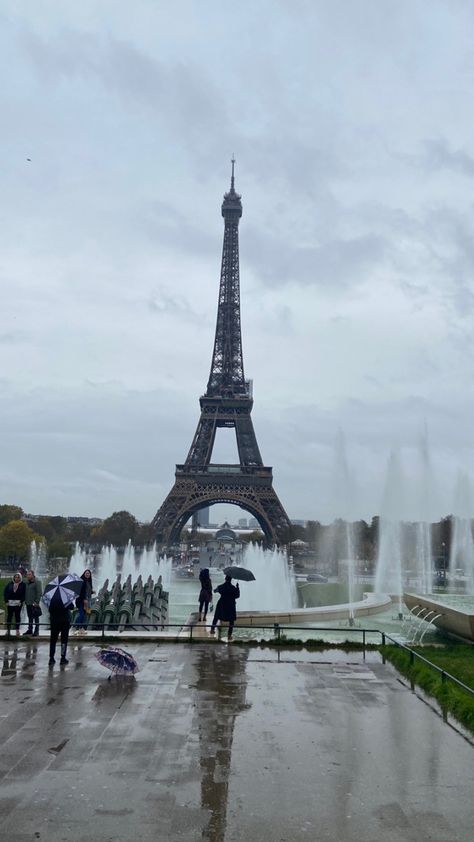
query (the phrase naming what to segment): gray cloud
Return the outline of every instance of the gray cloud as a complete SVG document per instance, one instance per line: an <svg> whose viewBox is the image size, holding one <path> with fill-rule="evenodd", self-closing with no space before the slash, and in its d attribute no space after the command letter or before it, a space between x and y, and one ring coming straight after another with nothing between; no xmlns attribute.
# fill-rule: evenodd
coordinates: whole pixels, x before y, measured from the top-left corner
<svg viewBox="0 0 474 842"><path fill-rule="evenodd" d="M425 141L425 157L423 161L428 168L434 170L441 169L445 169L453 171L470 178L474 177L474 157L464 150L460 149L452 149L445 138L438 138Z"/></svg>
<svg viewBox="0 0 474 842"><path fill-rule="evenodd" d="M345 427L348 453L360 488L359 510L368 516L379 508L389 448L399 445L409 465L416 465L416 436L426 418L432 434L434 463L449 485L459 462L473 470L471 428L473 268L471 80L474 70L470 5L415 2L360 4L298 2L297 11L274 1L231 8L213 0L196 15L193 2L176 8L137 0L132 18L126 3L30 4L27 14L19 4L6 0L1 12L0 65L9 84L2 86L2 194L0 198L0 283L2 287L0 466L0 497L34 511L108 515L114 508L128 508L140 517L151 517L173 482L174 463L184 459L194 432L211 359L222 241L221 200L229 184L231 153L237 156L236 184L245 204L241 230L242 323L246 373L254 378L254 418L261 451L275 470L275 487L292 516L330 518L335 429Z"/></svg>
<svg viewBox="0 0 474 842"><path fill-rule="evenodd" d="M165 128L167 122L172 130L182 132L181 142L185 145L193 146L196 153L202 146L204 134L218 128L223 130L227 122L226 107L220 91L213 81L189 55L170 64L150 56L130 41L108 34L87 32L64 27L55 39L46 39L25 25L22 35L23 44L34 66L48 86L58 86L63 78L79 81L86 86L91 79L99 81L107 91L125 100L128 107L146 106Z"/></svg>
<svg viewBox="0 0 474 842"><path fill-rule="evenodd" d="M298 247L263 232L247 235L247 258L251 263L257 275L270 286L281 284L310 284L323 286L328 293L335 289L340 294L340 287L353 286L362 280L366 280L372 269L384 261L388 250L388 243L378 236L369 234L357 238L332 240L319 245L311 245Z"/></svg>

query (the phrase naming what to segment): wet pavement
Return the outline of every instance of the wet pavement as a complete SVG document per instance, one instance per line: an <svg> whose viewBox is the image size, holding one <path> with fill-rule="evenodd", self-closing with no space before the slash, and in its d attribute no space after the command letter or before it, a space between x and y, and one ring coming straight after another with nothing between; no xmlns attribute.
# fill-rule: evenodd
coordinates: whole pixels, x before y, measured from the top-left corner
<svg viewBox="0 0 474 842"><path fill-rule="evenodd" d="M135 678L107 678L107 673L92 656L97 646L74 640L68 666L49 669L47 643L0 641L0 838L14 842L74 840L80 842L181 840L298 842L302 840L385 842L464 842L472 838L472 791L473 745L400 681L392 666L382 664L378 653L308 652L277 651L230 644L127 643L142 669Z"/></svg>

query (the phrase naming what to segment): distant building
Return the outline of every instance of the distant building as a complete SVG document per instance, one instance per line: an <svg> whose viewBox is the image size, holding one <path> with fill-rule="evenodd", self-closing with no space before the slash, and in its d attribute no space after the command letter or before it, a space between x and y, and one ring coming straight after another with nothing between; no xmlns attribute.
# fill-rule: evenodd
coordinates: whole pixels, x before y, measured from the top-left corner
<svg viewBox="0 0 474 842"><path fill-rule="evenodd" d="M256 518L250 518L248 524L250 528L259 528L259 524Z"/></svg>
<svg viewBox="0 0 474 842"><path fill-rule="evenodd" d="M199 526L204 526L204 527L209 525L210 515L210 506L202 509L197 512L197 522Z"/></svg>
<svg viewBox="0 0 474 842"><path fill-rule="evenodd" d="M33 522L37 522L41 519L55 517L60 517L68 523L82 523L92 525L99 525L103 523L103 519L94 517L76 516L48 515L25 513L24 518L29 521Z"/></svg>
<svg viewBox="0 0 474 842"><path fill-rule="evenodd" d="M248 519L246 518L240 518L238 521L238 526L243 528L247 528L248 524Z"/></svg>
<svg viewBox="0 0 474 842"><path fill-rule="evenodd" d="M296 519L291 519L291 521L290 521L292 525L299 526L306 528L307 524L307 522L306 520Z"/></svg>

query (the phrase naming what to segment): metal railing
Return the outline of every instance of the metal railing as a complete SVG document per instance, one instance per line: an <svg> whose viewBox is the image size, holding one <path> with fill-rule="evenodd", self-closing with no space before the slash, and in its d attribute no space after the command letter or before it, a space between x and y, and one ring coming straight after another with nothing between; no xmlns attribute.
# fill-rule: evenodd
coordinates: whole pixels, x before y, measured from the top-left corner
<svg viewBox="0 0 474 842"><path fill-rule="evenodd" d="M386 633L381 631L382 641L382 645L385 646L387 638L394 645L408 653L410 666L413 666L417 660L425 664L436 672L441 676L441 682L444 683L448 681L456 685L469 694L474 696L474 689L470 687L445 670L401 642L396 640ZM414 689L416 682L410 676L411 689ZM385 659L383 656L383 661L385 664Z"/></svg>
<svg viewBox="0 0 474 842"><path fill-rule="evenodd" d="M151 635L158 634L174 629L179 630L175 637L182 639L207 641L207 637L198 637L193 633L198 629L203 631L203 626L196 622L185 622L177 623L147 623L141 624L133 622L129 625L123 623L92 623L81 628L104 640L109 635L124 634L143 631ZM277 623L259 625L238 623L234 625L234 634L242 630L260 631L271 633L273 638L280 644L287 633L302 632L308 633L327 632L343 635L348 633L361 636L361 645L364 650L367 645L367 635L379 636L383 633L376 629L366 629L355 626L341 627L335 627L282 625ZM228 625L216 626L218 640L227 632ZM51 625L47 622L39 624L40 633L48 633ZM73 634L79 627L71 624L70 630ZM15 630L10 635L11 640L17 639ZM21 622L20 627L28 627L28 622ZM214 638L210 637L211 643Z"/></svg>
<svg viewBox="0 0 474 842"><path fill-rule="evenodd" d="M142 632L151 638L156 635L163 635L175 629L177 633L163 638L169 641L192 642L211 642L215 639L219 640L227 634L228 624L216 626L216 637L196 635L196 630L203 631L203 626L195 622L173 623L149 623L144 624L134 623L129 625L122 623L94 623L82 628L90 634L82 640L99 638L101 641L114 636L127 636L127 633ZM274 642L278 645L282 645L286 642L285 637L290 633L288 641L290 646L295 633L302 632L312 635L301 641L302 645L315 639L317 633L329 633L340 635L350 633L359 637L362 650L366 649L368 642L367 635L378 637L382 634L379 630L362 628L356 626L340 627L334 627L282 625L278 623L262 625L238 623L233 628L233 638L238 641L240 631L264 632L268 635L267 642ZM40 634L49 633L50 623L39 623ZM74 633L78 628L73 623L70 628L71 635L75 640ZM14 630L9 636L10 640L18 639ZM20 627L28 627L28 623L22 622ZM6 633L1 639L6 640Z"/></svg>
<svg viewBox="0 0 474 842"><path fill-rule="evenodd" d="M469 694L474 696L474 689L408 646L395 639L385 632L378 629L368 629L355 626L335 627L282 625L277 623L269 625L257 625L235 624L234 633L243 630L261 631L272 633L273 641L282 646L286 641L290 646L293 640L284 641L287 632L322 633L359 635L362 649L365 653L368 643L367 636L379 636L381 645L386 646L388 640L391 644L408 653L410 666L414 665L416 661L422 662L440 675L442 683L450 682ZM214 638L201 637L194 634L197 629L202 630L204 626L191 622L184 623L134 624L131 628L121 623L95 624L85 627L86 631L92 632L91 639L98 638L102 641L114 636L142 630L151 635L177 629L177 634L164 639L170 642L179 640L183 642L211 642ZM227 626L216 627L218 641L226 632ZM15 631L7 638L6 631L1 640L17 640ZM40 630L49 631L49 623L39 624ZM416 682L410 677L411 689L414 690ZM315 638L308 638L300 642L304 645ZM19 627L28 627L28 623L22 622ZM382 659L385 664L386 658L382 652ZM329 644L328 640L321 642ZM71 631L76 627L71 626Z"/></svg>

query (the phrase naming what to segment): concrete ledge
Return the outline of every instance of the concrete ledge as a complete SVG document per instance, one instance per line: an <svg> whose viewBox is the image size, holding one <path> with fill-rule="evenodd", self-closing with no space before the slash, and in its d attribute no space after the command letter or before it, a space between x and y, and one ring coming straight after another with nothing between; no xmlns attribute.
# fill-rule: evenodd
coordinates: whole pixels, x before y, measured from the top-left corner
<svg viewBox="0 0 474 842"><path fill-rule="evenodd" d="M288 612L268 612L264 611L238 612L237 616L236 625L272 625L276 623L291 625L298 625L310 622L321 622L339 619L349 619L352 611L353 616L361 616L375 614L385 610L391 603L391 597L386 594L380 594L366 593L363 600L359 602L299 609L294 609Z"/></svg>
<svg viewBox="0 0 474 842"><path fill-rule="evenodd" d="M442 597L436 598L428 594L421 595L410 593L404 593L404 601L409 610L413 609L417 606L428 610L424 613L435 612L426 620L440 629L470 641L474 641L474 610L470 610L443 602Z"/></svg>

